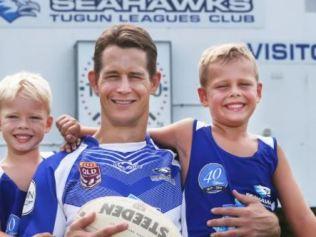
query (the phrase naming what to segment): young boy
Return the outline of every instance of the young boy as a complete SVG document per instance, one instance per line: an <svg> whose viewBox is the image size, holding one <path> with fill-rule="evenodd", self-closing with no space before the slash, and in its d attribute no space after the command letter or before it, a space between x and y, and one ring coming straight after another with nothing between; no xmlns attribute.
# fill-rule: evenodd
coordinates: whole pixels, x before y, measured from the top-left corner
<svg viewBox="0 0 316 237"><path fill-rule="evenodd" d="M39 145L45 134L50 130L53 120L50 114L51 92L48 82L38 75L25 72L15 74L5 77L0 83L0 126L3 138L7 145L7 153L5 158L0 164L0 236L17 236L20 218L27 191L33 175L38 165L42 160L39 150ZM44 234L40 236L50 236Z"/></svg>
<svg viewBox="0 0 316 237"><path fill-rule="evenodd" d="M202 55L199 66L200 82L201 86L198 90L200 100L204 107L208 107L212 118L212 125L208 126L196 120L186 119L160 129L151 130L150 134L160 145L176 148L179 154L182 171L182 179L184 186L186 208L184 214L188 229L188 236L193 237L201 236L206 237L212 232L212 236L250 236L248 230L242 226L242 221L236 222L236 217L240 217L242 209L245 199L241 203L234 197L240 197L236 190L240 193L257 197L268 210L275 211L277 207L277 199L279 199L289 222L296 236L314 236L316 232L316 218L306 204L299 188L295 181L284 153L274 138L253 135L248 132L248 122L261 98L262 84L258 79L258 70L254 57L244 44L225 44L207 49ZM64 119L61 125L66 124ZM218 219L222 216L226 217Z"/></svg>
<svg viewBox="0 0 316 237"><path fill-rule="evenodd" d="M201 88L197 89L202 106L209 108L212 119L212 126L207 126L198 121L184 120L151 133L152 137L165 145L175 147L180 153L183 172L186 206L186 217L189 236L206 236L210 229L206 228L205 221L219 217L206 211L210 208L221 207L234 207L242 205L234 197L231 191L236 190L241 193L259 198L263 205L270 211L276 211L278 198L280 200L286 216L296 236L314 236L316 232L316 220L313 214L304 201L302 193L295 181L284 153L274 138L255 135L248 133L248 122L261 98L262 84L258 79L258 70L254 57L244 44L225 44L205 50L200 60L199 71ZM239 233L237 228L218 228L214 227L211 232L227 230L233 232L239 237L246 233Z"/></svg>

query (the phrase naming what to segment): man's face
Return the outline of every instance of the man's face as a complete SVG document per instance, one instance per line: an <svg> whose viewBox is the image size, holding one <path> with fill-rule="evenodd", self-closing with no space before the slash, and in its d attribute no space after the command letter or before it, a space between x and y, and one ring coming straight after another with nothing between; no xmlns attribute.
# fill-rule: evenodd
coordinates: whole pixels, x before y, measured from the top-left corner
<svg viewBox="0 0 316 237"><path fill-rule="evenodd" d="M149 106L149 100L150 94L154 93L160 81L160 76L158 73L151 78L150 77L147 68L147 59L145 51L135 48L122 48L114 45L108 47L103 51L102 58L102 68L99 74L98 78L96 78L96 74L89 74L90 83L96 93L100 98L102 119L116 126L133 126L140 123L147 125Z"/></svg>

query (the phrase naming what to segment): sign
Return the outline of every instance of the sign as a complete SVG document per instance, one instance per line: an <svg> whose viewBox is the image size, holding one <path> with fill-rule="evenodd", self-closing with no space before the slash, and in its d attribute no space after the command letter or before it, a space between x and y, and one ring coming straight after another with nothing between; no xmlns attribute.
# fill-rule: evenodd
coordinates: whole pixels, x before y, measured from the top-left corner
<svg viewBox="0 0 316 237"><path fill-rule="evenodd" d="M47 0L43 1L37 0L0 0L0 27L74 27L103 27L121 23L130 23L137 24L144 27L172 27L176 28L183 27L221 27L239 27L254 28L263 27L265 21L264 17L266 0L123 0Z"/></svg>
<svg viewBox="0 0 316 237"><path fill-rule="evenodd" d="M80 41L76 42L77 58L77 117L81 124L88 126L100 126L100 104L98 95L96 96L89 84L88 77L88 73L93 67L93 56L95 42L89 41ZM170 68L171 60L171 43L166 41L161 41L159 42L155 42L158 51L157 68L162 74L162 78L160 86L156 92L152 97L151 95L149 109L150 107L148 125L150 127L160 127L171 123L171 66Z"/></svg>
<svg viewBox="0 0 316 237"><path fill-rule="evenodd" d="M252 42L248 42L247 44L249 48L252 52L256 59L260 62L270 62L274 63L278 62L287 63L294 63L307 64L316 63L316 42L306 42L298 41L294 42L274 41L276 42L270 41Z"/></svg>

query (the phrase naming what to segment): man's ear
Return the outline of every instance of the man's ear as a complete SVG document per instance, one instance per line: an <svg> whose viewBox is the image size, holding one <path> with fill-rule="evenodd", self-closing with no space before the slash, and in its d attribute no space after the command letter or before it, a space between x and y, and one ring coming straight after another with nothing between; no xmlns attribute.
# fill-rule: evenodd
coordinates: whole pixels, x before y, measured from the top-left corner
<svg viewBox="0 0 316 237"><path fill-rule="evenodd" d="M48 133L50 130L52 126L53 122L53 117L52 116L48 116L46 123L45 133Z"/></svg>
<svg viewBox="0 0 316 237"><path fill-rule="evenodd" d="M96 73L94 72L96 71L91 70L93 71L89 71L88 76L89 83L94 92L97 96L99 96L98 85L98 78Z"/></svg>
<svg viewBox="0 0 316 237"><path fill-rule="evenodd" d="M158 70L151 78L151 87L150 92L152 95L155 94L155 93L157 89L160 85L161 78L161 74Z"/></svg>
<svg viewBox="0 0 316 237"><path fill-rule="evenodd" d="M208 105L207 98L207 93L205 88L201 87L199 88L198 89L198 93L201 104L205 107L209 106Z"/></svg>

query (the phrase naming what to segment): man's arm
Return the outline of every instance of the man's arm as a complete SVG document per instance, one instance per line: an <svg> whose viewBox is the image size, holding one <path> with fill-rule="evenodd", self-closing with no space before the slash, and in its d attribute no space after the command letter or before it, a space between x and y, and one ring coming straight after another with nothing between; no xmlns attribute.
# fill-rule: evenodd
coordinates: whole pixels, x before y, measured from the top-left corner
<svg viewBox="0 0 316 237"><path fill-rule="evenodd" d="M241 194L234 190L233 192L235 196L239 201L245 205L245 207L225 208L220 207L218 208L214 208L210 211L214 214L225 216L229 216L231 217L208 220L207 225L210 226L221 226L236 227L224 232L218 232L211 235L213 237L236 237L234 236L243 237L249 237L253 236L262 237L279 237L281 233L278 219L276 215L266 209L260 202L257 198L248 196Z"/></svg>

